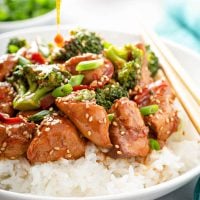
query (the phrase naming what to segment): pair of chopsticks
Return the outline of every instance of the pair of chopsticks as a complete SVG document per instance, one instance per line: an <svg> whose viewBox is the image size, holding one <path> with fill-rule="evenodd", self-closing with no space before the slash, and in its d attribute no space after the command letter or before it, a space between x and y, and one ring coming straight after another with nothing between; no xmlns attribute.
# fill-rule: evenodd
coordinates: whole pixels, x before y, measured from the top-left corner
<svg viewBox="0 0 200 200"><path fill-rule="evenodd" d="M198 133L200 134L200 95L195 84L194 85L193 81L184 70L178 61L164 44L155 33L151 30L146 28L142 22L141 20L138 20L142 35L142 37L145 42L146 43L150 45L152 49L159 58L159 61L161 65L161 69L162 69L166 78L171 86L174 90L178 99Z"/></svg>

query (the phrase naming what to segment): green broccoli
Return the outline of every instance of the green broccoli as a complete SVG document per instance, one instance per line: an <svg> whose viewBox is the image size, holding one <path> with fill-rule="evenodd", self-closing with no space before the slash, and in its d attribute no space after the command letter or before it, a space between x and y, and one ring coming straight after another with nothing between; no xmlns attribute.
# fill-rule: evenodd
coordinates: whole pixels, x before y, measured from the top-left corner
<svg viewBox="0 0 200 200"><path fill-rule="evenodd" d="M67 72L63 72L55 65L24 65L23 67L21 66L17 66L12 75L8 80L8 81L12 83L15 88L17 92L17 96L16 97L13 101L13 107L18 110L31 110L38 109L40 106L41 99L48 94L53 90L59 86L65 83L67 83L70 78L71 75Z"/></svg>
<svg viewBox="0 0 200 200"><path fill-rule="evenodd" d="M149 45L147 47L146 45L147 59L148 63L148 67L151 73L151 75L153 78L156 74L159 68L159 62L158 58L155 54L151 49Z"/></svg>
<svg viewBox="0 0 200 200"><path fill-rule="evenodd" d="M77 30L72 30L70 33L71 36L69 40L65 41L63 48L57 49L56 50L53 54L52 56L53 60L62 61L68 60L69 59L74 56L80 55L84 53L93 53L98 54L102 52L103 51L103 47L101 38L94 32L89 32L88 30L82 29L75 29Z"/></svg>
<svg viewBox="0 0 200 200"><path fill-rule="evenodd" d="M27 45L27 43L25 39L24 38L20 38L14 37L16 38L11 38L7 46L7 53L15 53L21 48Z"/></svg>
<svg viewBox="0 0 200 200"><path fill-rule="evenodd" d="M109 45L107 49L105 51L105 56L112 61L116 68L116 77L119 82L122 86L128 90L129 89L133 89L134 87L138 82L141 76L141 70L143 53L140 49L133 45L129 44L127 44L122 48L118 48L112 45Z"/></svg>
<svg viewBox="0 0 200 200"><path fill-rule="evenodd" d="M128 97L128 93L126 89L121 86L117 83L113 83L115 84L109 84L105 86L101 89L97 88L96 91L96 102L97 104L102 106L106 109L110 109L110 108L115 100L118 99L120 99L122 97Z"/></svg>

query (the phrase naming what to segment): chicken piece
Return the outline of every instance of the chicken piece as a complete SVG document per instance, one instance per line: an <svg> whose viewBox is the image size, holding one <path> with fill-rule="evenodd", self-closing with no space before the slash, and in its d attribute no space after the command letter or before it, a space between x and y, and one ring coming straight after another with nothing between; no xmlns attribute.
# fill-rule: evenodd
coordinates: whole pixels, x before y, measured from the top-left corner
<svg viewBox="0 0 200 200"><path fill-rule="evenodd" d="M83 135L91 141L98 146L108 148L112 146L110 141L108 129L109 129L109 122L106 111L105 110L102 106L97 105L95 102L91 102L87 101L85 102L69 100L70 98L70 94L69 96L56 99L56 103L57 107L69 117L72 122L73 122Z"/></svg>
<svg viewBox="0 0 200 200"><path fill-rule="evenodd" d="M34 138L29 147L27 152L27 156L28 160L32 163L41 162L55 161L61 159L59 158L73 159L77 159L84 155L85 151L85 142L83 138L81 138L77 130L73 124L67 119L64 117L52 115L44 119L41 124L38 130L38 135Z"/></svg>
<svg viewBox="0 0 200 200"><path fill-rule="evenodd" d="M77 64L83 61L93 60L103 58L104 60L104 64L96 69L92 70L88 70L80 72L84 75L84 77L83 84L90 85L95 87L99 86L101 87L107 83L108 83L111 78L113 75L114 71L114 67L112 63L107 59L102 57L102 55L98 55L89 53L73 57L70 59L65 63L65 67L68 71L74 75L79 74L75 69Z"/></svg>
<svg viewBox="0 0 200 200"><path fill-rule="evenodd" d="M124 97L115 102L112 106L109 112L114 113L115 117L110 126L110 138L113 145L113 147L109 153L107 154L110 156L116 158L118 157L123 158L127 158L137 156L147 156L149 149L148 133L149 129L145 126L143 119L139 110L135 102L131 101L128 98Z"/></svg>
<svg viewBox="0 0 200 200"><path fill-rule="evenodd" d="M13 88L9 83L5 82L0 82L0 112L5 113L11 116L13 115L14 111L12 104L13 98L14 100L15 93Z"/></svg>
<svg viewBox="0 0 200 200"><path fill-rule="evenodd" d="M177 115L177 111L173 108L173 101L175 97L166 81L163 81L159 80L149 85L147 89L146 87L140 94L136 95L135 99L138 103L140 107L149 105L156 104L159 106L159 110L155 114L147 116L144 117L145 122L150 128L154 134L156 134L158 140L160 140L165 141L173 132L177 131L180 121Z"/></svg>
<svg viewBox="0 0 200 200"><path fill-rule="evenodd" d="M18 120L18 122L14 122L9 124L0 122L0 159L6 158L11 159L15 159L25 154L27 150L32 138L35 131L35 124L33 123L29 123L22 120Z"/></svg>
<svg viewBox="0 0 200 200"><path fill-rule="evenodd" d="M17 57L15 55L9 54L7 54L0 57L0 81L2 81L6 78L5 77L9 75L13 68L14 67L15 67L18 61Z"/></svg>
<svg viewBox="0 0 200 200"><path fill-rule="evenodd" d="M147 58L146 53L146 49L144 44L142 43L138 43L140 44L135 45L144 52L143 60L142 62L141 75L140 82L139 80L138 86L142 88L151 83L154 80L151 77L150 70L149 72Z"/></svg>

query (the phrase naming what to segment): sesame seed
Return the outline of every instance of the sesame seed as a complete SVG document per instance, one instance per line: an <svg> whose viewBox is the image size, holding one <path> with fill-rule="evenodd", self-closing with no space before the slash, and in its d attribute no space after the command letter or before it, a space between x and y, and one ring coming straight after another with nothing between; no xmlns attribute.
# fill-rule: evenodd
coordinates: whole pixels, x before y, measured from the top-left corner
<svg viewBox="0 0 200 200"><path fill-rule="evenodd" d="M90 131L87 132L88 136L89 136L93 133Z"/></svg>
<svg viewBox="0 0 200 200"><path fill-rule="evenodd" d="M123 135L125 134L125 131L121 131L120 134Z"/></svg>
<svg viewBox="0 0 200 200"><path fill-rule="evenodd" d="M120 145L115 145L115 149L116 147L118 150L119 146Z"/></svg>
<svg viewBox="0 0 200 200"><path fill-rule="evenodd" d="M160 100L156 99L155 102L159 104L160 102Z"/></svg>
<svg viewBox="0 0 200 200"><path fill-rule="evenodd" d="M88 120L90 122L94 121L93 120L93 117L91 115Z"/></svg>
<svg viewBox="0 0 200 200"><path fill-rule="evenodd" d="M111 123L115 126L117 126L118 125L116 121L114 121Z"/></svg>
<svg viewBox="0 0 200 200"><path fill-rule="evenodd" d="M167 131L168 136L170 133L170 131Z"/></svg>
<svg viewBox="0 0 200 200"><path fill-rule="evenodd" d="M121 151L117 151L117 154L120 155L123 153Z"/></svg>
<svg viewBox="0 0 200 200"><path fill-rule="evenodd" d="M49 153L49 155L52 155L54 151L55 150L51 150Z"/></svg>
<svg viewBox="0 0 200 200"><path fill-rule="evenodd" d="M87 102L86 104L86 108L89 108L89 104Z"/></svg>
<svg viewBox="0 0 200 200"><path fill-rule="evenodd" d="M68 148L67 151L68 155L70 152L70 150Z"/></svg>
<svg viewBox="0 0 200 200"><path fill-rule="evenodd" d="M54 150L58 150L56 151L60 150L60 147L54 147Z"/></svg>
<svg viewBox="0 0 200 200"><path fill-rule="evenodd" d="M100 124L104 122L102 120L98 120L98 121Z"/></svg>
<svg viewBox="0 0 200 200"><path fill-rule="evenodd" d="M169 118L167 118L166 121L166 123L169 123Z"/></svg>
<svg viewBox="0 0 200 200"><path fill-rule="evenodd" d="M14 160L16 158L14 157L10 157L10 159Z"/></svg>
<svg viewBox="0 0 200 200"><path fill-rule="evenodd" d="M174 119L172 116L170 119L173 123Z"/></svg>
<svg viewBox="0 0 200 200"><path fill-rule="evenodd" d="M88 119L89 118L89 114L87 112L85 115L86 119Z"/></svg>
<svg viewBox="0 0 200 200"><path fill-rule="evenodd" d="M118 103L116 103L115 106L116 109L118 107Z"/></svg>
<svg viewBox="0 0 200 200"><path fill-rule="evenodd" d="M46 127L45 130L45 131L49 132L47 131L50 131L50 127Z"/></svg>
<svg viewBox="0 0 200 200"><path fill-rule="evenodd" d="M103 120L103 122L106 124L107 121L105 117Z"/></svg>
<svg viewBox="0 0 200 200"><path fill-rule="evenodd" d="M164 127L162 125L160 128L160 131L162 131Z"/></svg>

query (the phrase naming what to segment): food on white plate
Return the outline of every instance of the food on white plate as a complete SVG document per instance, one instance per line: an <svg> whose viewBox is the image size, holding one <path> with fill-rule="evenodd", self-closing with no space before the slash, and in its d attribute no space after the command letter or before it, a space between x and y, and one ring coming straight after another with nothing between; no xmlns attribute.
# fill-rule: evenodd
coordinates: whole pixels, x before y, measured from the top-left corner
<svg viewBox="0 0 200 200"><path fill-rule="evenodd" d="M0 189L26 193L55 196L93 196L128 192L152 186L176 177L198 164L200 160L200 149L199 138L188 128L183 128L187 118L181 109L172 90L167 82L158 75L159 67L159 60L149 46L140 42L136 44L126 44L121 47L116 46L97 34L84 29L75 29L70 32L70 36L59 47L52 43L47 44L38 40L31 43L22 38L12 38L8 44L7 53L0 57L0 182Z"/></svg>

